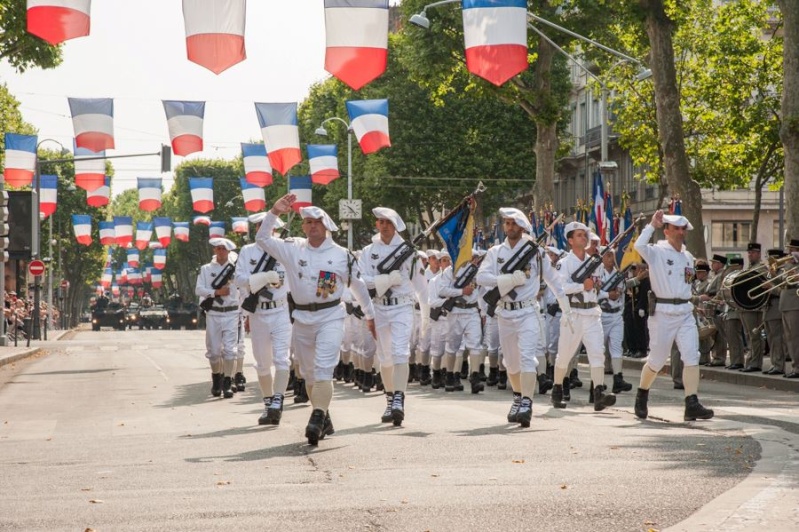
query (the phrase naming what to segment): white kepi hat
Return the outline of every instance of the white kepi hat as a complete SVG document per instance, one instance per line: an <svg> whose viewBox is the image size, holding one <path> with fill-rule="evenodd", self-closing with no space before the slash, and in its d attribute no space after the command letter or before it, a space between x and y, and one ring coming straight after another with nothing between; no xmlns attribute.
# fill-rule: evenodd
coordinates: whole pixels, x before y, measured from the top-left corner
<svg viewBox="0 0 799 532"><path fill-rule="evenodd" d="M687 226L687 230L693 230L693 227L689 221L685 216L679 215L663 215L663 223L671 225L678 227L683 227Z"/></svg>
<svg viewBox="0 0 799 532"><path fill-rule="evenodd" d="M589 229L584 223L574 221L569 223L565 225L564 230L564 235L568 238L568 234L576 230L582 230L588 233Z"/></svg>
<svg viewBox="0 0 799 532"><path fill-rule="evenodd" d="M396 231L400 232L405 230L406 227L403 220L395 210L385 207L377 207L372 209L374 216L378 219L384 219L390 221L395 227Z"/></svg>
<svg viewBox="0 0 799 532"><path fill-rule="evenodd" d="M213 247L224 246L228 251L232 251L236 249L236 246L234 242L226 238L220 237L216 237L209 239L209 244Z"/></svg>
<svg viewBox="0 0 799 532"><path fill-rule="evenodd" d="M329 231L333 232L338 230L338 228L328 214L321 208L314 206L300 207L300 216L304 219L306 218L321 219L325 228Z"/></svg>
<svg viewBox="0 0 799 532"><path fill-rule="evenodd" d="M510 208L504 207L499 209L500 216L504 219L512 219L521 228L529 233L532 233L532 226L527 217L522 211L516 208Z"/></svg>

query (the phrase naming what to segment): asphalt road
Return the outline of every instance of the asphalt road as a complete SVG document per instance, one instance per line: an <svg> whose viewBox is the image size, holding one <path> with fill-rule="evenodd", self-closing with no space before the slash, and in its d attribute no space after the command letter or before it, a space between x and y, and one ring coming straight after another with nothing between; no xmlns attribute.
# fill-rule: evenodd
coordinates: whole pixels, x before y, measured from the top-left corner
<svg viewBox="0 0 799 532"><path fill-rule="evenodd" d="M311 407L288 402L280 427L259 427L256 421L263 408L249 354L245 368L247 390L228 400L211 398L203 331L113 331L79 332L47 345L48 353L0 368L0 530L291 530L358 531L531 530L554 531L740 530L762 525L769 530L799 530L799 394L703 382L702 401L717 411L717 418L708 422L682 423L682 392L674 391L668 378L659 378L649 400L652 419L641 423L632 414L633 393L623 394L615 407L597 415L587 403L587 390L575 390L568 410L551 410L547 397L535 397L533 425L527 430L505 423L511 393L490 389L486 394L448 393L410 385L405 426L396 428L378 423L385 401L379 393L364 394L337 383L331 414L337 432L313 448L302 437Z"/></svg>

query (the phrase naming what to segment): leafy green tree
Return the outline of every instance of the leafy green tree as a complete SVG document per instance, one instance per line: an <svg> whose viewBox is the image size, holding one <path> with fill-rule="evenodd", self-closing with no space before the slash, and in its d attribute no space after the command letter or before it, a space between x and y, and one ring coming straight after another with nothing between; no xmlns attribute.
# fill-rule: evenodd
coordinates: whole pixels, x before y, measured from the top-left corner
<svg viewBox="0 0 799 532"><path fill-rule="evenodd" d="M58 66L62 59L60 46L53 46L26 31L27 18L26 14L27 4L26 0L0 0L0 60L7 60L17 71L22 72L32 67L38 67L46 69Z"/></svg>

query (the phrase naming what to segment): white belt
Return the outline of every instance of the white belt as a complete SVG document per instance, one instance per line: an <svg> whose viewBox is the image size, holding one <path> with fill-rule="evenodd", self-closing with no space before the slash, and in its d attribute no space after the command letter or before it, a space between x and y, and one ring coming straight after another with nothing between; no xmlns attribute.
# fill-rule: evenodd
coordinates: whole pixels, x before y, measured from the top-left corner
<svg viewBox="0 0 799 532"><path fill-rule="evenodd" d="M516 310L533 307L533 306L537 305L537 301L534 299L529 300L515 302L503 302L501 307L505 310Z"/></svg>
<svg viewBox="0 0 799 532"><path fill-rule="evenodd" d="M384 306L395 306L415 303L415 297L408 295L403 296L389 297L380 297L374 299L374 304Z"/></svg>

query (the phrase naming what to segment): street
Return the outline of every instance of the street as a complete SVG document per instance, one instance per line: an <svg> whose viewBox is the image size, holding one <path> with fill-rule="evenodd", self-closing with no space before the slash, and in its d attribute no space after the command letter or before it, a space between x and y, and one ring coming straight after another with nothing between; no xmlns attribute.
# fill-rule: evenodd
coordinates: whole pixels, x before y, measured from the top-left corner
<svg viewBox="0 0 799 532"><path fill-rule="evenodd" d="M633 416L634 392L620 394L616 406L597 414L587 402L587 366L580 366L586 388L574 390L567 410L552 410L548 397L534 397L534 417L529 430L505 422L512 394L492 388L477 396L409 385L406 421L400 429L378 422L386 401L380 393L363 394L337 382L330 412L336 431L315 447L308 446L303 435L311 406L293 404L290 393L280 427L257 426L263 408L249 349L245 364L247 390L228 400L210 397L210 371L204 357L204 331L80 331L44 344L46 353L0 367L0 530L290 530L361 531L528 530L554 531L741 530L761 526L776 530L799 530L799 394L705 381L699 386L702 403L716 411L716 418L707 422L682 423L682 392L672 389L671 379L661 375L650 393L650 419L642 423ZM626 379L637 384L638 373L625 370Z"/></svg>

